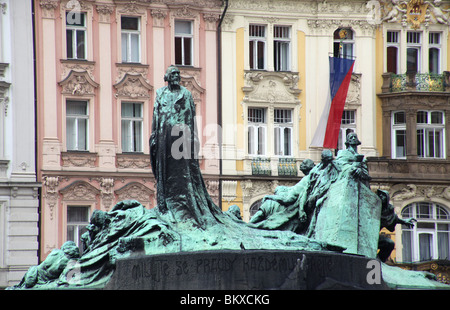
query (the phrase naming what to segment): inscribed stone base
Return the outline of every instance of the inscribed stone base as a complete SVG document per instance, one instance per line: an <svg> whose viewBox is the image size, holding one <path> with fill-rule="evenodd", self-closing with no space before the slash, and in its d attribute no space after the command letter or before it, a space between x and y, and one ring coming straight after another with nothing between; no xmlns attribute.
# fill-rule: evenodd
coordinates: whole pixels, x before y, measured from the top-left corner
<svg viewBox="0 0 450 310"><path fill-rule="evenodd" d="M372 278L374 271L368 262L368 258L360 256L327 252L251 250L238 251L234 250L186 252L143 256L117 260L116 271L104 289L137 290L266 290L278 289L287 290L310 289L388 289L381 277L381 266L378 270L379 274Z"/></svg>

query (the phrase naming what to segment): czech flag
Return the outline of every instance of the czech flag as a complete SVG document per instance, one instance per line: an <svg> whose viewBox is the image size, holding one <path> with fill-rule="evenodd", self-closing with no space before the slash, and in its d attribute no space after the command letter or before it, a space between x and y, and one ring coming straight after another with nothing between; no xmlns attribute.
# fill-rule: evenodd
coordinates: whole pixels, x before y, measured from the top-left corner
<svg viewBox="0 0 450 310"><path fill-rule="evenodd" d="M327 100L326 105L320 120L311 144L312 147L320 147L332 149L336 149L340 131L341 121L352 73L353 72L354 60L342 58L329 57L330 77L330 87L329 96Z"/></svg>

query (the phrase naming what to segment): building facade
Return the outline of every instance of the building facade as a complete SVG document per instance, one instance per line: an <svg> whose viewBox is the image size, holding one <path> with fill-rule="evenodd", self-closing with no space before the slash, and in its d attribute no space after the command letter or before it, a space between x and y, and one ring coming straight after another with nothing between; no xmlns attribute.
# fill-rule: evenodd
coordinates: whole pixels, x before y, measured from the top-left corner
<svg viewBox="0 0 450 310"><path fill-rule="evenodd" d="M448 171L450 139L449 98L449 3L444 1L261 1L228 1L228 9L222 25L222 66L223 84L222 105L223 124L222 151L222 198L223 210L234 203L240 207L244 220L249 220L265 195L272 194L277 186L296 184L304 174L298 169L301 162L308 158L319 161L321 149L309 147L327 99L329 73L328 56L336 56L354 59L355 63L342 120L340 138L336 149L343 149L346 133L356 132L362 144L357 150L368 158L372 190L381 189L389 191L396 213L401 217L414 217L419 221L412 230L398 225L394 234L383 230L395 240L396 248L389 261L402 265L406 268L430 269L443 281L448 281L450 206Z"/></svg>
<svg viewBox="0 0 450 310"><path fill-rule="evenodd" d="M33 41L32 3L26 0L0 1L0 287L5 287L17 283L29 267L38 263L39 193L40 184L36 179L35 150L35 116L34 87Z"/></svg>
<svg viewBox="0 0 450 310"><path fill-rule="evenodd" d="M217 149L217 135L214 131L217 123L217 25L221 12L221 1L134 1L114 0L107 1L81 0L75 1L35 0L36 22L38 133L38 176L43 182L41 205L41 259L45 258L53 248L59 248L66 240L74 240L77 244L94 209L108 211L116 202L127 199L136 199L150 209L156 205L155 181L151 172L148 143L151 132L153 106L157 89L165 85L164 75L168 66L174 64L180 68L183 85L191 91L196 105L197 123L202 143L200 162L205 181L212 197L218 202L219 182L219 156L211 156Z"/></svg>

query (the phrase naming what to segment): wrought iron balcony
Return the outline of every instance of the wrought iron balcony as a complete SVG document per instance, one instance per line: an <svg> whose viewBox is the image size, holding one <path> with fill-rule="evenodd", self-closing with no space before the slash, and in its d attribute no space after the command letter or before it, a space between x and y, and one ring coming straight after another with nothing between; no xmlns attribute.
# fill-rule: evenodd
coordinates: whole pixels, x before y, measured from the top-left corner
<svg viewBox="0 0 450 310"><path fill-rule="evenodd" d="M444 70L443 74L422 73L410 72L403 74L384 73L383 78L382 93L408 92L412 91L427 92L450 92L450 72Z"/></svg>
<svg viewBox="0 0 450 310"><path fill-rule="evenodd" d="M297 176L297 164L295 159L293 158L279 158L278 167L278 175L281 176Z"/></svg>
<svg viewBox="0 0 450 310"><path fill-rule="evenodd" d="M271 169L270 159L266 158L261 158L257 157L259 158L253 158L251 164L252 171L252 175L264 175L269 176L272 174Z"/></svg>

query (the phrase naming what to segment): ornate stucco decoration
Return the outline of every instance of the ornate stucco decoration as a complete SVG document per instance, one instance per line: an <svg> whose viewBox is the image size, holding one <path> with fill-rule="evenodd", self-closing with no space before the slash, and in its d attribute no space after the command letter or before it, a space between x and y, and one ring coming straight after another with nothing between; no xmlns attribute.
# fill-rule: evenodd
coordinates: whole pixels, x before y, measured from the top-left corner
<svg viewBox="0 0 450 310"><path fill-rule="evenodd" d="M299 104L300 102L298 96L302 91L297 87L299 79L298 73L272 72L248 71L245 74L245 83L243 90L245 94L244 98L244 102L251 103L282 103Z"/></svg>
<svg viewBox="0 0 450 310"><path fill-rule="evenodd" d="M61 59L61 79L65 79L69 74L72 70L77 72L81 72L86 71L89 75L89 76L94 82L94 72L95 62L91 61L67 59Z"/></svg>
<svg viewBox="0 0 450 310"><path fill-rule="evenodd" d="M63 197L63 201L87 201L91 202L96 200L96 196L100 194L100 190L88 183L83 181L76 181L61 190L60 189L60 193Z"/></svg>
<svg viewBox="0 0 450 310"><path fill-rule="evenodd" d="M61 0L60 11L60 15L63 21L64 19L65 21L65 16L66 12L89 12L89 16L92 18L94 0L63 0L62 2Z"/></svg>
<svg viewBox="0 0 450 310"><path fill-rule="evenodd" d="M42 179L43 182L44 196L46 200L46 204L49 209L49 214L50 220L53 220L54 216L54 209L58 202L58 191L57 189L59 185L59 177L57 176L43 176Z"/></svg>
<svg viewBox="0 0 450 310"><path fill-rule="evenodd" d="M103 207L108 211L111 207L114 201L114 195L113 191L114 185L114 179L112 178L101 178L100 182L101 198Z"/></svg>
<svg viewBox="0 0 450 310"><path fill-rule="evenodd" d="M126 74L134 75L138 75L140 74L145 79L146 83L149 83L148 78L147 80L149 65L140 64L132 63L117 63L116 66L117 70L117 74L116 83L118 83L122 81Z"/></svg>
<svg viewBox="0 0 450 310"><path fill-rule="evenodd" d="M63 163L63 167L77 167L94 168L97 157L97 154L93 153L86 153L70 152L68 153L61 153L61 158Z"/></svg>
<svg viewBox="0 0 450 310"><path fill-rule="evenodd" d="M441 24L450 25L450 20L449 16L450 8L449 4L442 5L442 0L431 0L433 1L415 0L404 1L398 0L389 0L381 3L381 10L383 13L382 22L395 23L401 23L404 27L411 25L411 29L418 29L423 25L424 27L428 27L430 22L437 24Z"/></svg>
<svg viewBox="0 0 450 310"><path fill-rule="evenodd" d="M219 13L207 12L208 13L203 13L203 18L205 22L206 27L206 30L211 31L215 31L217 28L217 24L220 18L220 14Z"/></svg>
<svg viewBox="0 0 450 310"><path fill-rule="evenodd" d="M353 14L364 14L368 12L366 5L367 1L341 1L321 0L317 1L301 0L290 0L278 1L268 0L264 1L258 0L237 0L233 1L230 1L229 6L230 10L238 9L245 10L252 12L254 11L258 12L284 12L282 13L290 12L310 15L325 14L330 14L342 16Z"/></svg>
<svg viewBox="0 0 450 310"><path fill-rule="evenodd" d="M328 35L333 33L336 29L341 28L350 28L358 32L362 35L373 36L376 26L371 23L366 19L336 19L314 18L307 20L308 27L313 34L324 34Z"/></svg>
<svg viewBox="0 0 450 310"><path fill-rule="evenodd" d="M159 8L155 8L151 10L151 15L153 19L153 26L156 27L164 27L164 21L167 16L167 11L163 9Z"/></svg>
<svg viewBox="0 0 450 310"><path fill-rule="evenodd" d="M116 98L120 97L124 98L137 99L146 99L150 98L149 92L154 90L153 88L146 80L141 74L136 74L126 73L120 82L116 83L114 87L117 91L115 95Z"/></svg>
<svg viewBox="0 0 450 310"><path fill-rule="evenodd" d="M114 2L118 7L118 9L116 9L116 20L120 20L121 15L138 16L142 18L143 25L147 25L147 12L145 6L146 5L148 1L119 1L115 0Z"/></svg>
<svg viewBox="0 0 450 310"><path fill-rule="evenodd" d="M440 185L427 185L405 184L399 184L391 187L390 191L391 199L394 201L401 201L422 200L429 200L435 198L446 199L444 200L450 201L450 186Z"/></svg>
<svg viewBox="0 0 450 310"><path fill-rule="evenodd" d="M40 3L39 3L42 10L43 16L45 18L54 18L55 16L55 10L58 6L59 5L59 1L57 0L41 0Z"/></svg>
<svg viewBox="0 0 450 310"><path fill-rule="evenodd" d="M117 154L116 157L116 164L118 168L127 169L150 169L151 165L150 164L150 157L147 155L124 154L123 154Z"/></svg>
<svg viewBox="0 0 450 310"><path fill-rule="evenodd" d="M111 20L111 14L114 12L115 8L114 6L105 4L97 4L96 9L98 13L99 17L99 22L104 23L109 23Z"/></svg>
<svg viewBox="0 0 450 310"><path fill-rule="evenodd" d="M62 94L75 95L81 96L90 95L95 95L95 90L100 85L92 79L87 71L83 71L71 70L67 77L58 84L62 87Z"/></svg>
<svg viewBox="0 0 450 310"><path fill-rule="evenodd" d="M142 184L137 182L132 182L119 189L114 192L119 200L117 201L130 200L136 200L142 203L148 203L150 207L155 198L155 192L149 188Z"/></svg>
<svg viewBox="0 0 450 310"><path fill-rule="evenodd" d="M352 106L357 106L361 105L361 92L360 94L361 86L361 74L359 73L352 73L351 81L349 87L346 102L347 107Z"/></svg>
<svg viewBox="0 0 450 310"><path fill-rule="evenodd" d="M9 100L9 96L8 98L7 93L11 84L7 82L1 81L0 82L0 105L3 105L3 112L6 117L8 114Z"/></svg>
<svg viewBox="0 0 450 310"><path fill-rule="evenodd" d="M181 78L181 82L180 84L188 89L192 94L195 103L198 104L201 100L201 96L205 91L205 90L201 85L199 82L200 78L200 70L195 68L182 68L181 66L180 71Z"/></svg>

